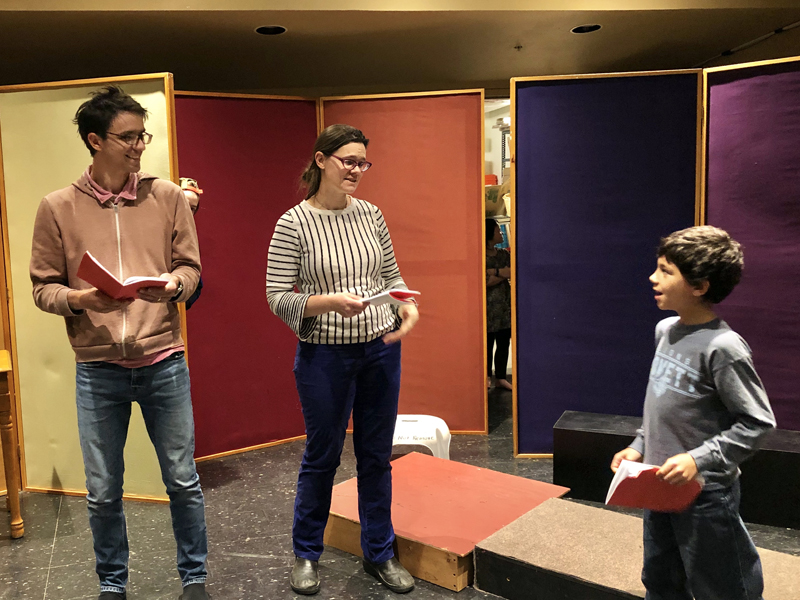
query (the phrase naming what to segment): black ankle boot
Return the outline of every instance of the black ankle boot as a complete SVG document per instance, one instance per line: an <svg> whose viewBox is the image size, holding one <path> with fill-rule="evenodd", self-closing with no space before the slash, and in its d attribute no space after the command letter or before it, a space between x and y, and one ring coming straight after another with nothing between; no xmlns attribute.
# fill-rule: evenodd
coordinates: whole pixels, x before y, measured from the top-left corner
<svg viewBox="0 0 800 600"><path fill-rule="evenodd" d="M318 561L314 561L307 559L296 557L290 578L290 584L293 591L303 595L312 595L317 593L320 588L320 580L318 570Z"/></svg>
<svg viewBox="0 0 800 600"><path fill-rule="evenodd" d="M398 593L407 593L414 589L415 583L413 578L410 574L394 556L390 559L380 564L374 564L364 559L363 565L366 572L379 580L384 585L392 591Z"/></svg>

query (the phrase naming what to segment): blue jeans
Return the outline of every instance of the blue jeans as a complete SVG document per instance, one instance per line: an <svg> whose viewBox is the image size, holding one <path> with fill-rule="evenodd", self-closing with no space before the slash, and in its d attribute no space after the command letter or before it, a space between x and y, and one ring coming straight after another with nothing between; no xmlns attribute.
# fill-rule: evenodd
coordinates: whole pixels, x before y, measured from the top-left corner
<svg viewBox="0 0 800 600"><path fill-rule="evenodd" d="M751 600L762 600L763 578L759 555L739 515L740 485L738 479L732 486L721 490L703 491L693 505L683 513L661 513L644 510L644 563L642 579L647 591L646 600Z"/></svg>
<svg viewBox="0 0 800 600"><path fill-rule="evenodd" d="M207 538L204 511L204 500L194 462L194 429L188 369L182 352L150 366L131 369L105 362L77 363L76 392L79 433L85 469L89 518L93 536L96 565L102 591L123 592L128 581L128 542L122 501L124 464L123 451L127 436L132 402L139 402L149 436L155 448L169 499L174 534L177 544L177 565L183 585L206 581Z"/></svg>
<svg viewBox="0 0 800 600"><path fill-rule="evenodd" d="M296 556L317 561L323 552L323 536L330 508L334 475L339 464L349 418L352 411L354 449L357 462L357 486L362 550L366 559L374 563L381 563L393 557L394 532L391 521L392 482L390 462L400 386L401 356L400 342L388 346L379 338L368 343L333 345L314 344L299 342L297 350L294 371L307 433L307 440L298 478L293 527L293 548Z"/></svg>

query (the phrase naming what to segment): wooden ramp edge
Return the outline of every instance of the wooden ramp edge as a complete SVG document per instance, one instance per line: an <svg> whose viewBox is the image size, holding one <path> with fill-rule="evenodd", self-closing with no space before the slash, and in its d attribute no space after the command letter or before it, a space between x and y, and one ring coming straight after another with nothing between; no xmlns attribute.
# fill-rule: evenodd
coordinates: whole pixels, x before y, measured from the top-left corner
<svg viewBox="0 0 800 600"><path fill-rule="evenodd" d="M405 568L415 577L457 592L472 584L474 573L473 552L461 555L456 553L397 535L395 541L395 555ZM360 523L331 511L324 536L324 544L357 556L363 556L360 544Z"/></svg>

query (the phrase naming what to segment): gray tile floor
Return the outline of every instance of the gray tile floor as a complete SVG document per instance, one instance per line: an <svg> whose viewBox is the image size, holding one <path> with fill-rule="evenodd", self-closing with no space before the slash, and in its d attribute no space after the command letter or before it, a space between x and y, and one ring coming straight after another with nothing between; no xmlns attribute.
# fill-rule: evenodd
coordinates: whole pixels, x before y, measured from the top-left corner
<svg viewBox="0 0 800 600"><path fill-rule="evenodd" d="M287 576L292 560L290 532L296 474L304 443L296 442L199 464L206 497L210 547L208 588L215 600L298 598L288 589ZM22 540L10 540L7 519L0 519L0 600L59 600L96 599L98 590L84 498L27 493L22 496L26 533ZM128 597L132 600L175 600L181 590L174 564L175 552L168 509L162 505L127 501L126 506L131 555ZM493 390L490 394L490 436L454 436L450 459L547 482L552 480L551 460L512 459L511 393ZM398 598L362 571L358 558L330 548L321 559L322 590L317 598L329 600ZM752 525L750 529L759 546L800 556L800 531ZM405 597L411 600L454 598L466 600L495 598L470 588L456 594L420 580L416 589ZM336 479L337 483L355 476L355 463L349 438Z"/></svg>

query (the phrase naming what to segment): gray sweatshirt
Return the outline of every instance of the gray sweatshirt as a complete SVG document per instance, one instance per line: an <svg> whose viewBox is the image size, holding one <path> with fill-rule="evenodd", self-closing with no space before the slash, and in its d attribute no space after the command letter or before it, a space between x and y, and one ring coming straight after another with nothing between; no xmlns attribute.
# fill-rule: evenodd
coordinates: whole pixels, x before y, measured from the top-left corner
<svg viewBox="0 0 800 600"><path fill-rule="evenodd" d="M662 320L656 327L656 350L650 373L644 405L643 425L630 447L643 454L643 463L661 465L673 455L688 452L694 459L700 473L706 480L705 490L718 489L731 485L739 476L739 464L757 450L762 439L776 424L764 387L754 368L750 349L746 342L720 318L701 325L683 325L676 316Z"/></svg>

